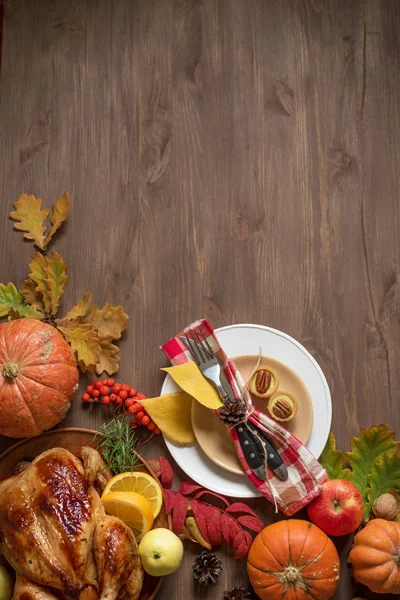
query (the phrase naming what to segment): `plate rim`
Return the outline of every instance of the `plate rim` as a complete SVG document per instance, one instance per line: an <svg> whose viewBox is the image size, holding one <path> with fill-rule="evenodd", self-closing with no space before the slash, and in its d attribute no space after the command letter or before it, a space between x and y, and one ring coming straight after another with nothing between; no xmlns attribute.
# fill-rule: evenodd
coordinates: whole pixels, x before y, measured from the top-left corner
<svg viewBox="0 0 400 600"><path fill-rule="evenodd" d="M324 373L317 361L307 349L297 340L288 334L282 331L266 325L251 323L238 323L222 326L214 330L216 334L225 331L248 328L249 329L257 329L269 332L283 338L297 348L307 359L310 364L317 372L325 393L326 403L325 420L325 424L327 431L327 440L331 429L332 417L332 400L329 386ZM182 465L181 461L175 457L170 448L171 443L163 436L168 449L174 459L178 465L189 477L193 478ZM161 387L160 396L165 394L164 389L168 382L171 378L169 374L166 374ZM255 492L253 495L244 494L240 496L236 491L233 497L239 497L245 498L256 497L260 495ZM196 472L196 481L202 485L209 487L198 476Z"/></svg>

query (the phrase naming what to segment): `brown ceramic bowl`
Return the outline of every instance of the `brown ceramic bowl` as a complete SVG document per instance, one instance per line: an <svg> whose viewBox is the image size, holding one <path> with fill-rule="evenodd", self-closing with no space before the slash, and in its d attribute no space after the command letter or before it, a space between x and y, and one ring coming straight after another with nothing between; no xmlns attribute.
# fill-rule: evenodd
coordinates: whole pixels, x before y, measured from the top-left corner
<svg viewBox="0 0 400 600"><path fill-rule="evenodd" d="M0 481L14 475L14 467L17 462L27 458L32 459L45 451L55 447L59 447L64 448L79 457L81 447L85 445L90 446L95 446L94 437L97 432L89 429L75 428L64 428L46 432L36 437L22 440L13 445L0 455ZM145 574L143 586L139 600L153 600L156 596L162 584L163 578L152 577ZM171 520L165 513L164 504L160 513L156 519L153 527L164 527L172 529ZM152 470L143 458L137 454L137 459L142 463L143 467L152 477L157 478Z"/></svg>

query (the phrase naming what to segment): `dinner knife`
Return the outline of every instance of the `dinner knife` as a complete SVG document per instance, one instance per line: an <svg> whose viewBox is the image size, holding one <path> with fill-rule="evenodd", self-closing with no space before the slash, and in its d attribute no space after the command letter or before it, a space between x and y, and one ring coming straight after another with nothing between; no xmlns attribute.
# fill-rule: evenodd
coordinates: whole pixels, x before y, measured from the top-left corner
<svg viewBox="0 0 400 600"><path fill-rule="evenodd" d="M287 468L279 454L269 440L263 431L258 428L252 423L248 421L247 425L251 433L255 437L259 439L261 444L264 446L267 458L267 464L277 476L277 477L283 481L286 481L288 478L288 472Z"/></svg>
<svg viewBox="0 0 400 600"><path fill-rule="evenodd" d="M268 465L277 476L277 477L283 481L287 480L288 476L288 472L287 468L279 454L265 433L265 432L258 428L247 420L247 425L251 436L253 437L253 441L256 443L258 435L259 445L261 442L263 450L266 455ZM220 381L222 386L228 394L229 398L234 398L234 392L224 373L221 370ZM261 451L258 444L258 451L260 454Z"/></svg>
<svg viewBox="0 0 400 600"><path fill-rule="evenodd" d="M234 427L236 431L241 448L248 465L257 478L263 481L266 479L266 459L265 448L257 442L249 431L246 425L243 423ZM219 376L221 385L216 388L224 404L226 403L233 391L228 381L221 371ZM189 342L185 337L181 336L181 340L189 350L191 350ZM190 343L196 344L196 342L192 339ZM223 381L221 383L221 376L223 377Z"/></svg>

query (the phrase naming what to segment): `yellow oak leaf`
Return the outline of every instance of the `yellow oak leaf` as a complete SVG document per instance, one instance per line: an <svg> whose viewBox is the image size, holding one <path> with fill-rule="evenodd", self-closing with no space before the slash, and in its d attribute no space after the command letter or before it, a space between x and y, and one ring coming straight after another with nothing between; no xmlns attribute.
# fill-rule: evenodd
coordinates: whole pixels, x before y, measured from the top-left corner
<svg viewBox="0 0 400 600"><path fill-rule="evenodd" d="M38 252L32 257L32 261L29 265L30 271L29 277L36 285L36 290L42 297L45 312L50 312L50 305L49 290L47 282L46 284L47 273L48 257L45 256Z"/></svg>
<svg viewBox="0 0 400 600"><path fill-rule="evenodd" d="M61 320L57 321L57 327L76 354L77 360L82 362L86 367L88 369L95 366L99 359L100 355L100 343L95 330L90 324L82 324L79 319L77 319L70 321L65 321Z"/></svg>
<svg viewBox="0 0 400 600"><path fill-rule="evenodd" d="M219 408L223 405L218 392L208 380L204 378L196 364L192 360L181 365L179 365L162 369L168 373L179 387L180 387L191 396L206 407L214 410Z"/></svg>
<svg viewBox="0 0 400 600"><path fill-rule="evenodd" d="M191 413L193 400L191 396L185 392L176 392L159 397L139 401L144 407L147 412L166 437L176 444L181 445L187 445L195 443L195 437L192 425Z"/></svg>
<svg viewBox="0 0 400 600"><path fill-rule="evenodd" d="M92 325L97 330L99 339L111 339L116 340L120 338L122 332L126 329L129 317L124 311L122 306L113 306L111 302L107 302L101 310L97 305L92 305L88 315L83 321Z"/></svg>
<svg viewBox="0 0 400 600"><path fill-rule="evenodd" d="M50 241L53 237L56 232L66 220L68 216L69 209L71 205L71 201L68 192L64 192L64 194L60 195L57 199L52 208L52 212L49 218L50 222L52 226L49 233L45 243L46 247Z"/></svg>
<svg viewBox="0 0 400 600"><path fill-rule="evenodd" d="M48 290L47 294L49 299L50 310L53 315L56 314L59 306L61 297L64 293L64 288L68 280L68 276L66 275L67 269L67 263L61 255L53 251L47 258L46 275L45 282L47 286Z"/></svg>
<svg viewBox="0 0 400 600"><path fill-rule="evenodd" d="M66 314L63 318L63 320L72 320L79 317L84 317L89 309L92 302L92 292L86 292L76 305L68 312Z"/></svg>
<svg viewBox="0 0 400 600"><path fill-rule="evenodd" d="M39 311L44 312L44 307L42 297L36 290L36 286L33 280L27 278L23 283L20 288L20 293L23 297L26 303L31 305L38 309Z"/></svg>
<svg viewBox="0 0 400 600"><path fill-rule="evenodd" d="M10 213L10 217L18 223L14 224L15 229L25 232L24 235L25 239L33 240L34 244L43 250L45 247L45 235L46 227L44 223L49 213L49 209L41 209L42 199L37 198L33 195L21 194L18 199L13 204L16 210Z"/></svg>
<svg viewBox="0 0 400 600"><path fill-rule="evenodd" d="M77 364L82 373L90 372L91 373L95 373L96 369L95 365L92 365L86 366L84 362L82 361L78 361Z"/></svg>
<svg viewBox="0 0 400 600"><path fill-rule="evenodd" d="M108 339L100 339L100 352L99 359L96 365L96 371L99 376L104 371L110 375L114 374L118 371L120 358L119 357L119 348L115 345Z"/></svg>
<svg viewBox="0 0 400 600"><path fill-rule="evenodd" d="M11 281L6 285L0 284L0 317L4 317L11 312L11 318L28 317L41 319L45 316L33 306L26 304L22 295L18 291L13 283ZM16 313L18 313L19 317L15 317Z"/></svg>

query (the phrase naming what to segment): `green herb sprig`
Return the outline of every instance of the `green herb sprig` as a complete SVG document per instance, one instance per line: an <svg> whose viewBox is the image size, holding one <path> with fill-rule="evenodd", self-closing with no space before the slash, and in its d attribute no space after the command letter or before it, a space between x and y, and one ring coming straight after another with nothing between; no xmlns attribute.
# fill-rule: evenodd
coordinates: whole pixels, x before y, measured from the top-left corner
<svg viewBox="0 0 400 600"><path fill-rule="evenodd" d="M104 459L112 473L115 475L121 473L135 470L140 462L137 458L135 448L137 440L134 430L130 427L129 422L124 419L117 417L102 425L96 437L98 439L97 448L102 454Z"/></svg>

